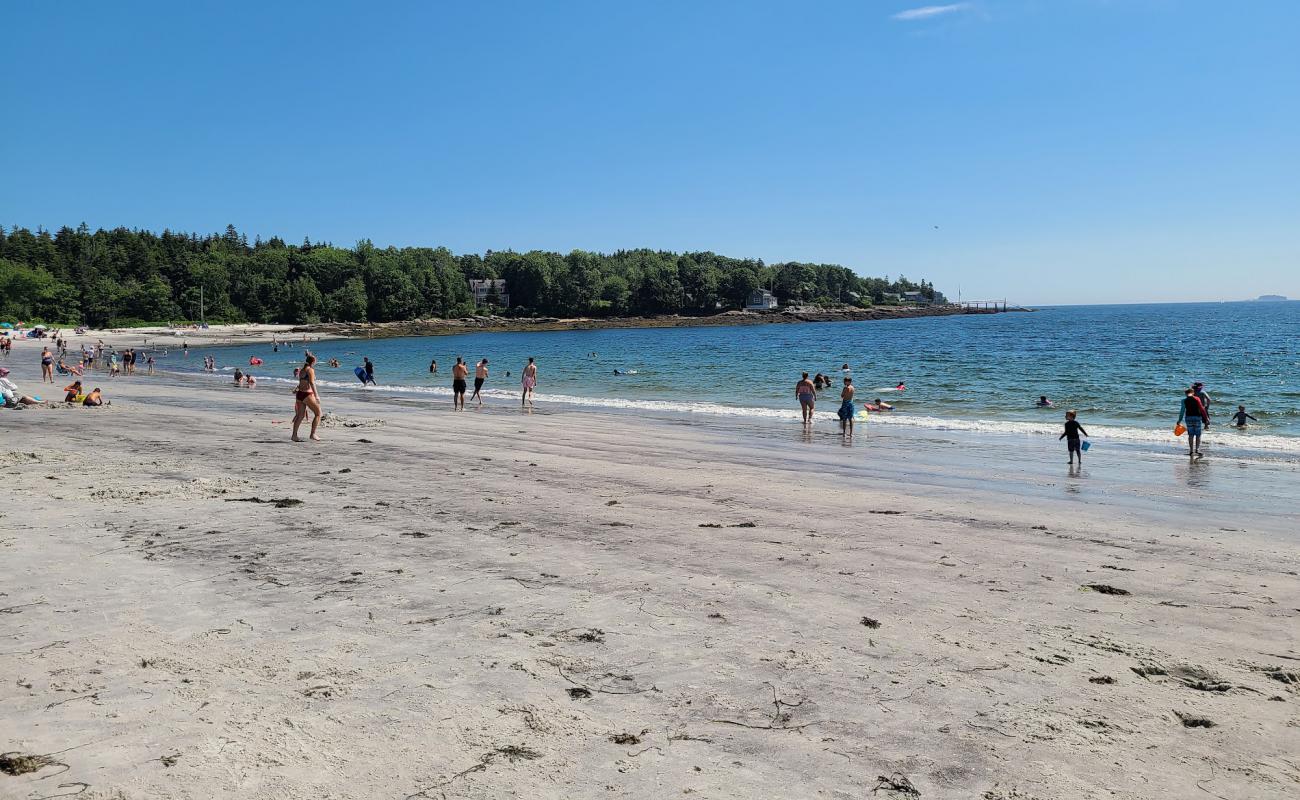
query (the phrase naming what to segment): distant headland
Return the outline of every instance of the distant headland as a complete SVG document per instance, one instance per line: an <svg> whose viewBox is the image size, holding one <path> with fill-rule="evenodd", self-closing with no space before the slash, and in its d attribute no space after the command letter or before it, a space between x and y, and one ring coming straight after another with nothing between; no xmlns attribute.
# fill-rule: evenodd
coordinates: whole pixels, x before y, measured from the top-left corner
<svg viewBox="0 0 1300 800"><path fill-rule="evenodd" d="M1272 294L1265 294L1258 297L1256 301L1259 302L1284 302L1288 300L1287 296Z"/></svg>

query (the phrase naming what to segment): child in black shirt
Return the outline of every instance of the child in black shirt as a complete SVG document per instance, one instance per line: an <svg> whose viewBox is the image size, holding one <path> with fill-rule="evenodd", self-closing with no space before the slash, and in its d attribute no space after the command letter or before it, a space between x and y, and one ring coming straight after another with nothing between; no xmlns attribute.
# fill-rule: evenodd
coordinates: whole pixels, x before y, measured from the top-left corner
<svg viewBox="0 0 1300 800"><path fill-rule="evenodd" d="M1087 437L1087 432L1076 419L1076 411L1072 410L1066 412L1066 420L1063 434L1057 439L1066 439L1069 456L1069 463L1073 464L1077 455L1080 465L1082 461L1082 452L1080 435Z"/></svg>

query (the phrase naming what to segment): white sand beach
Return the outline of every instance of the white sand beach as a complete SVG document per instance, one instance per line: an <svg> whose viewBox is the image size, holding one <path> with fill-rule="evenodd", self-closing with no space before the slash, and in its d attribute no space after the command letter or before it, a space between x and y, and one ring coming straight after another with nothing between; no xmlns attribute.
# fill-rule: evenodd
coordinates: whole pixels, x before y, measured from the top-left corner
<svg viewBox="0 0 1300 800"><path fill-rule="evenodd" d="M191 342L195 347L271 341L318 341L331 336L316 333L306 334L293 332L297 326L282 324L249 323L245 324L216 324L205 326L165 326L118 328L74 328L48 329L51 333L57 330L68 343L68 350L75 353L83 346L90 347L101 341L119 347L178 347ZM20 344L39 347L48 340L23 340Z"/></svg>
<svg viewBox="0 0 1300 800"><path fill-rule="evenodd" d="M1005 465L873 448L868 429L847 449L827 429L808 442L621 416L521 410L501 403L480 413L327 394L323 443L290 443L291 394L268 386L243 391L162 377L113 381L104 409L36 407L0 413L0 675L0 764L0 798L868 798L1295 798L1300 791L1300 558L1294 512L1261 493L1218 506L1187 483L1163 496L1022 476ZM26 390L38 387L35 363L26 352L14 375Z"/></svg>

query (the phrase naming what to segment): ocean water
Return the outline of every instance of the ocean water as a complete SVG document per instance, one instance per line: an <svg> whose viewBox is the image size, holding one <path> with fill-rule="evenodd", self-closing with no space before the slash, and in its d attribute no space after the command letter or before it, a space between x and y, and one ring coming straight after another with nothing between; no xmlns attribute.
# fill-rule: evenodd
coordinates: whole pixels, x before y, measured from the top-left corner
<svg viewBox="0 0 1300 800"><path fill-rule="evenodd" d="M880 397L897 406L891 414L870 414L867 423L928 429L1047 436L1059 436L1065 408L1073 408L1092 437L1169 448L1183 390L1194 380L1203 381L1214 402L1212 435L1221 446L1300 457L1300 302L1047 307L1034 312L843 323L517 333L492 333L312 343L311 348L323 362L337 356L341 368L321 367L317 376L323 389L417 398L445 404L450 396L451 368L458 354L471 364L486 356L491 370L486 396L492 404L518 403L519 375L529 355L540 365L537 403L624 411L653 416L799 420L793 388L802 371L833 375L837 385L818 402L819 417L834 419L842 364L849 364L860 402ZM216 355L223 379L255 355L265 362L252 370L264 382L290 382L303 353L301 343L274 353L270 344L194 349L186 359L175 349L158 362L163 369L200 372L202 355ZM363 389L352 373L366 355L375 363L379 386ZM1260 421L1244 431L1229 430L1228 418L1240 403ZM1045 410L1034 406L1039 395L1047 395L1056 406ZM439 374L428 373L430 359L438 360ZM903 381L906 391L886 391Z"/></svg>

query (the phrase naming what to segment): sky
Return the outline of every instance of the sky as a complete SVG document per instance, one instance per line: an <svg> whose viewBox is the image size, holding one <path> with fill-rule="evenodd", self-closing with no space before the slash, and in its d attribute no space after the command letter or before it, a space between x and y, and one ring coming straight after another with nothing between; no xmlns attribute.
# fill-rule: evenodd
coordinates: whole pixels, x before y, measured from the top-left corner
<svg viewBox="0 0 1300 800"><path fill-rule="evenodd" d="M45 2L6 3L0 38L0 75L6 99L0 121L0 225L55 228L64 224L216 232L231 223L250 236L380 245L444 245L457 252L633 248L712 251L739 257L845 264L861 274L928 278L951 297L1045 304L1244 299L1268 292L1300 297L1300 7L1294 0L1033 0L785 2L566 0L562 2Z"/></svg>

